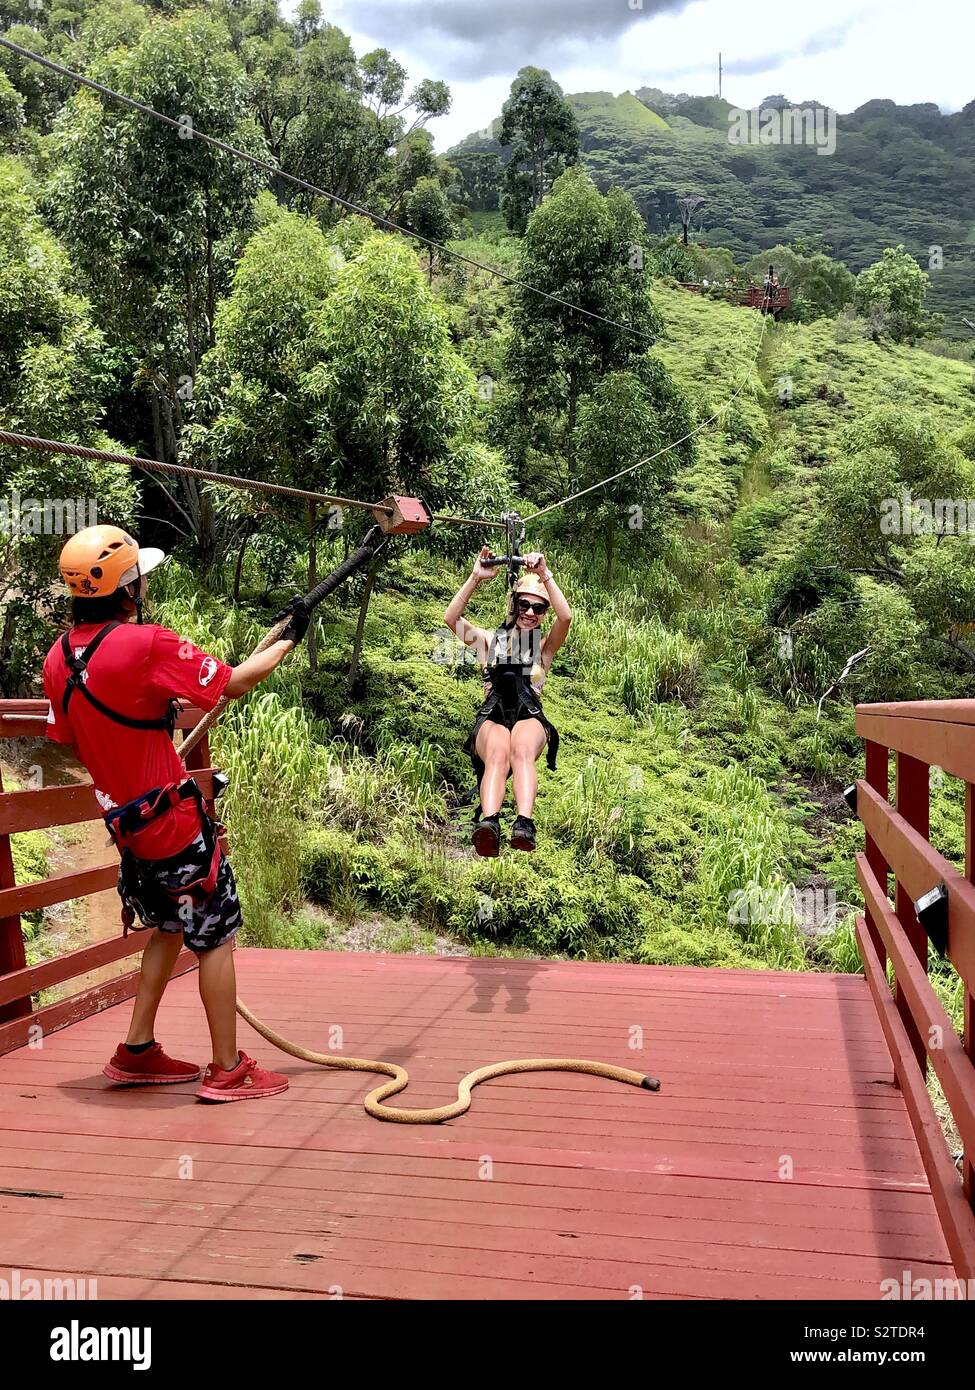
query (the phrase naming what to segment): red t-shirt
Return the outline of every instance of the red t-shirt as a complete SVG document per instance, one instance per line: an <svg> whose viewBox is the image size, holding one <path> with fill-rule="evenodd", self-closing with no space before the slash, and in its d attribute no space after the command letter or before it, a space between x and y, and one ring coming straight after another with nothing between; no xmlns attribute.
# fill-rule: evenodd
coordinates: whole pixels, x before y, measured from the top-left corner
<svg viewBox="0 0 975 1390"><path fill-rule="evenodd" d="M171 631L155 625L126 623L107 636L92 658L87 683L92 693L107 706L133 719L164 718L171 698L184 699L208 712L218 703L230 679L233 669ZM186 768L165 730L133 730L104 716L76 690L71 696L67 715L63 711L63 698L69 674L59 640L50 650L44 664L44 688L51 705L46 733L54 741L76 745L81 761L91 775L100 807L106 812L186 776ZM138 831L135 843L140 858L161 859L178 853L191 843L201 828L196 804L188 800ZM73 649L79 657L105 624L97 623L78 626L68 634Z"/></svg>

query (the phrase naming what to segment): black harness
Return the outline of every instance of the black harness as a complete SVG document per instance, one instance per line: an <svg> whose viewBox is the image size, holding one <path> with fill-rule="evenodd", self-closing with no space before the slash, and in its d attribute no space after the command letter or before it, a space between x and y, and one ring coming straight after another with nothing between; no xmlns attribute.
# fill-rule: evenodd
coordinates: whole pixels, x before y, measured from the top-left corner
<svg viewBox="0 0 975 1390"><path fill-rule="evenodd" d="M481 726L488 721L505 723L509 728L522 719L535 718L542 724L548 736L546 758L548 769L555 772L560 740L558 732L544 714L541 700L531 681L535 652L525 660L511 645L519 640L508 630L493 636L487 665L482 668L485 679L491 687L477 714L473 730L464 748L470 754L478 782L484 776L484 766L476 751L476 739Z"/></svg>
<svg viewBox="0 0 975 1390"><path fill-rule="evenodd" d="M225 852L225 827L211 818L199 786L193 778L151 791L105 815L105 823L121 857L118 889L122 902L123 935L127 935L138 915L146 925L165 922L191 907L201 908L208 903L216 889ZM158 861L145 861L138 858L136 838L140 830L187 800L192 800L198 808L207 859L207 872L191 882L184 882L175 890L158 881Z"/></svg>
<svg viewBox="0 0 975 1390"><path fill-rule="evenodd" d="M121 856L119 890L123 904L122 920L126 934L138 915L146 922L169 921L178 906L188 903L204 904L215 891L223 855L223 826L209 815L201 790L192 777L150 791L104 815L105 824ZM188 799L193 801L198 809L208 861L208 872L174 894L157 884L154 863L141 861L137 855L138 832ZM164 731L172 738L178 714L178 701L170 700L165 717L154 719L136 719L109 707L88 689L86 678L91 657L121 623L114 620L101 629L79 657L74 654L68 632L61 637L61 648L69 674L62 701L62 710L67 715L72 696L76 691L103 716L120 725L141 731Z"/></svg>
<svg viewBox="0 0 975 1390"><path fill-rule="evenodd" d="M170 701L166 715L155 720L141 720L128 716L109 707L90 691L87 684L88 664L105 639L124 624L114 620L100 630L80 656L76 656L70 642L70 633L62 634L61 649L66 665L70 672L62 701L62 712L67 715L72 694L78 691L89 704L104 716L119 724L132 729L165 731L171 738L174 733L178 712L177 701Z"/></svg>

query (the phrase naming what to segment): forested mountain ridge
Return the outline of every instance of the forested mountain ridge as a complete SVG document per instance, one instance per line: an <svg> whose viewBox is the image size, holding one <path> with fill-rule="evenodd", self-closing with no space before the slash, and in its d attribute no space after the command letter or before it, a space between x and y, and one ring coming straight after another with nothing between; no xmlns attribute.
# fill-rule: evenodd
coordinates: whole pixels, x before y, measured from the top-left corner
<svg viewBox="0 0 975 1390"><path fill-rule="evenodd" d="M714 98L674 96L646 86L635 93L585 93L565 96L578 120L582 159L600 189L623 188L631 193L653 236L680 229L677 199L691 193L704 198L693 219L694 235L712 246L726 247L746 259L766 248L799 240L810 247L824 246L855 273L877 259L885 247L901 244L931 273L930 307L945 315L945 336L971 336L961 318L975 319L975 100L959 112L943 115L934 103L901 106L886 100L870 100L851 113L838 115L835 154L819 156L811 146L733 145L728 140L730 103ZM464 172L468 195L485 211L497 206L498 179L485 178L486 160L506 161L508 151L499 144L494 134L473 134L448 151L447 158ZM776 96L764 99L761 108L817 105ZM941 247L944 268L938 268L932 247Z"/></svg>

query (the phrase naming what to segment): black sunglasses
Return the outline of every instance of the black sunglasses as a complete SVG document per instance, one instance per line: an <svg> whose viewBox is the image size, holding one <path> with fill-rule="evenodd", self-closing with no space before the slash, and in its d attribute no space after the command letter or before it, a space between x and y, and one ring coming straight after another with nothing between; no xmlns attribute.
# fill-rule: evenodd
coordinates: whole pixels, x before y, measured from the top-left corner
<svg viewBox="0 0 975 1390"><path fill-rule="evenodd" d="M545 613L549 607L548 603L544 602L533 603L529 600L518 598L517 603L518 611L523 614L533 613L537 615L541 615Z"/></svg>

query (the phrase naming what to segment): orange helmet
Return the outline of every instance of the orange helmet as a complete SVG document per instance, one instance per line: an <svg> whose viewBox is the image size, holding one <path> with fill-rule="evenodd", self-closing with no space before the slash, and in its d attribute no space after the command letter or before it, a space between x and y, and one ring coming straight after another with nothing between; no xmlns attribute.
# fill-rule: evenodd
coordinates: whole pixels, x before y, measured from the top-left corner
<svg viewBox="0 0 975 1390"><path fill-rule="evenodd" d="M108 525L98 525L82 530L70 538L61 551L59 567L62 578L73 597L106 597L154 569L166 558L164 552L157 549L140 549L134 539L120 528Z"/></svg>

